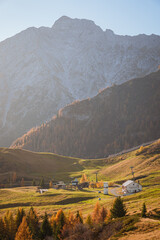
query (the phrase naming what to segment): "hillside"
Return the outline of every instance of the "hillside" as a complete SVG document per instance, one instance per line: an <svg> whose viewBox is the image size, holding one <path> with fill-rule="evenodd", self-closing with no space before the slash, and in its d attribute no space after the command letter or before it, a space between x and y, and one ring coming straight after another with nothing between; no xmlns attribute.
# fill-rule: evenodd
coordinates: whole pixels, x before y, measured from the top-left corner
<svg viewBox="0 0 160 240"><path fill-rule="evenodd" d="M160 63L160 37L155 35L148 36L143 34L136 36L120 36L115 34L110 30L104 31L92 21L83 19L72 19L64 16L57 20L51 28L45 27L36 28L32 27L0 43L0 137L0 147L8 147L16 139L24 134L31 128L49 120L59 109L76 100L95 96L99 90L112 85L113 83L120 84L130 79L138 77L142 77L152 72L157 70Z"/></svg>
<svg viewBox="0 0 160 240"><path fill-rule="evenodd" d="M93 98L81 101L77 101L70 105L60 110L57 115L49 122L39 127L31 129L28 133L18 139L12 144L11 148L21 148L34 151L47 152L53 152L61 155L85 158L102 158L109 155L138 145L153 140L160 138L160 70L143 78L134 79L120 85L115 85L109 88L105 89L95 97Z"/></svg>
<svg viewBox="0 0 160 240"><path fill-rule="evenodd" d="M123 198L130 214L139 212L143 202L145 201L148 211L159 208L160 194L160 139L149 146L143 147L137 150L114 157L110 157L103 159L95 159L91 160L79 159L73 159L46 153L41 154L30 152L24 150L10 149L1 149L0 152L0 172L1 170L0 177L4 177L6 172L8 175L8 164L10 164L10 173L17 171L17 177L24 177L26 181L36 178L36 182L42 175L45 177L45 181L50 181L51 177L58 180L70 181L74 177L80 178L83 173L85 173L89 179L95 181L95 172L98 172L98 180L108 181L111 185L123 183L125 180L132 179L130 168L130 166L134 166L135 178L139 180L143 187L143 191ZM63 190L59 190L51 189L47 192L43 194L36 193L36 187L26 187L24 188L14 188L0 189L0 214L3 214L8 208L15 209L21 206L25 207L36 206L38 212L43 213L46 211L53 213L57 211L57 209L62 208L66 211L70 210L74 212L77 210L82 210L86 214L92 211L100 195L101 199L101 205L107 207L107 210L112 205L114 197L112 193L111 194L112 187L109 187L109 195L97 194L98 190L90 188L83 191ZM11 162L15 162L15 164L11 166Z"/></svg>
<svg viewBox="0 0 160 240"><path fill-rule="evenodd" d="M6 183L6 179L8 181L9 177L10 179L15 171L20 181L22 177L27 181L32 181L33 177L34 178L40 179L43 175L47 179L54 179L59 180L59 176L64 178L68 180L69 178L69 173L71 172L75 172L83 170L83 168L79 163L79 159L65 157L54 154L44 153L36 153L28 151L18 149L14 149L0 148L0 182Z"/></svg>

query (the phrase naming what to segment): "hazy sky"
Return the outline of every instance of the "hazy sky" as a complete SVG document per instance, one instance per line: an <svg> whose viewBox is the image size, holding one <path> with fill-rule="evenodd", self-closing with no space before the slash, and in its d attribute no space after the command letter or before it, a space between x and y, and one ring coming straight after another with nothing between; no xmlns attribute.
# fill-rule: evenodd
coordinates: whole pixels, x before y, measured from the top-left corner
<svg viewBox="0 0 160 240"><path fill-rule="evenodd" d="M84 18L92 20L104 30L107 28L113 30L116 34L127 35L136 35L141 33L150 34L154 33L160 35L160 0L0 0L0 41L1 41L29 27L34 26L36 27L45 26L51 27L56 20L63 15L68 16L72 18Z"/></svg>

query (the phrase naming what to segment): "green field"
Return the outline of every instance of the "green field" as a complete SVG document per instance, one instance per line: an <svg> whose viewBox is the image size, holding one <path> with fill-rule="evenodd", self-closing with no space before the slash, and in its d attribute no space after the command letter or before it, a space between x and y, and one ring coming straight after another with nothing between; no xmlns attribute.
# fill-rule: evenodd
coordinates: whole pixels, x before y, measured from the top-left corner
<svg viewBox="0 0 160 240"><path fill-rule="evenodd" d="M124 201L127 207L129 214L140 212L142 204L145 201L148 211L159 207L160 197L160 141L157 142L140 150L135 151L115 157L112 157L104 159L88 160L64 157L53 154L41 153L35 153L27 151L15 149L0 149L0 161L1 167L0 172L1 182L5 182L7 176L13 172L16 172L19 179L23 176L28 184L34 178L37 180L44 176L46 182L52 179L70 182L73 177L79 177L85 172L90 181L95 179L95 172L98 172L98 180L103 180L107 181L113 185L132 178L130 166L134 166L135 176L142 183L143 191L129 196L124 196ZM39 216L46 211L51 214L52 214L62 207L65 211L74 211L81 210L85 215L93 210L94 206L100 197L101 199L100 204L105 206L108 210L110 208L115 197L111 193L109 187L109 195L103 195L103 189L101 189L102 193L98 193L98 189L84 189L83 191L73 190L61 190L49 189L49 191L42 194L36 192L36 187L24 186L26 187L8 188L4 188L0 189L0 214L3 215L6 210L12 209L13 213L19 207L21 206L27 209L33 206L37 209ZM117 188L117 192L121 192L121 188Z"/></svg>

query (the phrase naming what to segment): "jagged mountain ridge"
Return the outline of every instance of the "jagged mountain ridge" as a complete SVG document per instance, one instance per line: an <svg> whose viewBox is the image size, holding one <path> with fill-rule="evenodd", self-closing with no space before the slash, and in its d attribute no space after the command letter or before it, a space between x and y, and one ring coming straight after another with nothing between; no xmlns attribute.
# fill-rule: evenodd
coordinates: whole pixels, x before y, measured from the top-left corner
<svg viewBox="0 0 160 240"><path fill-rule="evenodd" d="M131 80L120 85L116 85L106 89L93 98L73 103L60 110L56 116L49 122L39 127L32 130L14 142L11 147L14 148L21 148L38 152L52 152L66 156L85 158L102 158L114 153L137 146L143 143L160 138L160 70L156 72L141 78Z"/></svg>
<svg viewBox="0 0 160 240"><path fill-rule="evenodd" d="M52 28L43 27L39 28L30 28L0 43L0 137L0 146L6 146L10 145L12 141L23 134L31 128L40 124L48 120L55 114L57 110L77 99L82 99L95 96L100 89L110 86L114 83L120 84L132 78L143 76L156 70L160 62L160 37L155 35L148 36L144 35L140 35L132 37L128 36L119 36L115 34L110 30L102 31L102 29L89 20L72 19L67 17L63 17L56 21Z"/></svg>

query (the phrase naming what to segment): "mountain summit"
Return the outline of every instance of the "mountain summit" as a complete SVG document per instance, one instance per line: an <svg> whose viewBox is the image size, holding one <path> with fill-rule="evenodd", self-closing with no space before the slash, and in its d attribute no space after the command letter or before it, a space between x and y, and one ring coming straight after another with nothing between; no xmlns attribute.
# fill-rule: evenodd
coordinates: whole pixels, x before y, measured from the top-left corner
<svg viewBox="0 0 160 240"><path fill-rule="evenodd" d="M30 28L0 43L0 137L0 146L9 146L13 140L20 136L34 126L36 126L50 119L56 113L58 109L68 104L77 99L82 99L95 96L99 90L115 83L120 84L132 78L143 76L157 70L160 60L160 37L155 35L148 36L144 35L140 35L132 37L128 36L119 36L115 34L110 30L104 31L92 21L83 19L72 19L64 16L55 22L52 28L42 27L38 28Z"/></svg>

